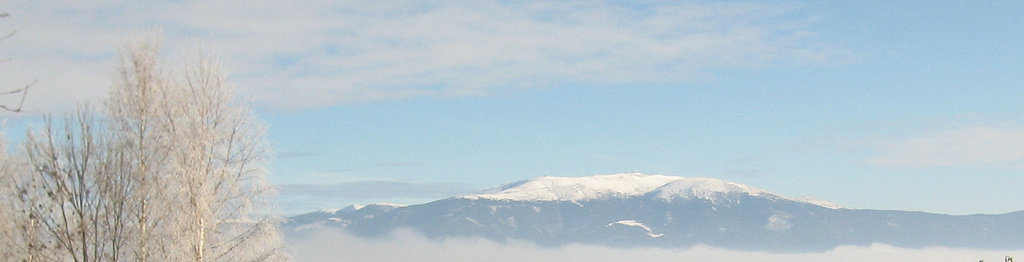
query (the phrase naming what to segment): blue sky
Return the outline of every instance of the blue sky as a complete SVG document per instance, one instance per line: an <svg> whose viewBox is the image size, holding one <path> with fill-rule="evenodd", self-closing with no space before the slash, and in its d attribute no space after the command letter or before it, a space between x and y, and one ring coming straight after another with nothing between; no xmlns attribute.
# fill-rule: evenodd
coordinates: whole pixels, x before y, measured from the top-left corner
<svg viewBox="0 0 1024 262"><path fill-rule="evenodd" d="M315 1L300 6L284 1L156 1L152 2L110 1L99 3L15 1L3 10L11 16L0 21L0 29L18 30L13 38L0 42L0 54L13 59L0 67L6 86L40 80L27 102L34 112L61 112L80 101L101 99L112 76L119 48L140 31L161 28L168 57L183 57L195 50L215 53L226 61L238 89L269 125L268 137L276 152L270 181L290 185L281 195L289 212L383 201L411 204L542 175L577 176L633 171L655 174L715 177L794 196L811 196L858 208L901 209L960 214L1024 211L1024 88L1024 19L1019 1L981 2L878 3L869 1L668 2L502 1L457 2ZM8 116L7 133L17 133L38 116ZM301 194L303 187L333 187L314 196Z"/></svg>

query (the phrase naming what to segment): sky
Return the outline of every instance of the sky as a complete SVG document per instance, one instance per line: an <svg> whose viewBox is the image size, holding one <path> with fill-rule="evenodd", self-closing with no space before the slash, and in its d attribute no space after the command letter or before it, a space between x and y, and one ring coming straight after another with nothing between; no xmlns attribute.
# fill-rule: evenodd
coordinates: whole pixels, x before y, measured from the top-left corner
<svg viewBox="0 0 1024 262"><path fill-rule="evenodd" d="M0 86L11 89L35 82L25 103L26 114L5 115L5 134L13 141L44 114L65 112L78 103L103 101L125 44L147 32L161 32L165 56L171 69L198 53L214 54L224 61L241 100L251 104L268 127L267 137L275 152L268 180L280 188L280 206L289 213L380 202L415 204L539 176L578 176L630 172L725 179L789 196L810 196L853 208L914 210L950 214L1003 213L1024 210L1024 68L1018 65L1024 58L1024 4L1018 1L953 2L793 1L421 1L311 1L299 5L290 1L34 1L4 1L0 30L15 33L0 44Z"/></svg>

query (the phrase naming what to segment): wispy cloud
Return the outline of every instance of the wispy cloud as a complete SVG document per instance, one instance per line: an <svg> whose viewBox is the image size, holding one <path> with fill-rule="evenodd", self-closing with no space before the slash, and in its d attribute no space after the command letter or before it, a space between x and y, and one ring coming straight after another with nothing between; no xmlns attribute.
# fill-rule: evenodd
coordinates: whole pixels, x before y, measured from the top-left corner
<svg viewBox="0 0 1024 262"><path fill-rule="evenodd" d="M584 245L572 245L560 247L542 247L527 242L512 240L502 243L476 238L450 238L442 240L429 240L418 234L408 231L400 231L389 237L369 239L355 237L326 229L305 239L291 239L288 245L295 261L315 261L334 260L357 261L573 261L791 261L972 261L980 260L998 261L1007 256L1024 256L1024 251L1002 251L941 248L913 249L898 248L879 244L868 246L847 246L821 253L805 253L783 254L729 250L705 246L699 246L687 249L636 248L625 249Z"/></svg>
<svg viewBox="0 0 1024 262"><path fill-rule="evenodd" d="M373 165L342 167L325 170L325 172L318 173L318 176L329 177L349 177L348 173L357 172L355 171L363 172L381 169L404 169L422 166L420 163L406 162L386 162L384 163L380 163Z"/></svg>
<svg viewBox="0 0 1024 262"><path fill-rule="evenodd" d="M1018 166L1024 162L1024 128L1004 128L984 126L977 126L950 130L911 138L886 144L884 148L884 153L880 156L868 159L867 163L877 167L910 167L914 168L937 167L1009 167Z"/></svg>
<svg viewBox="0 0 1024 262"><path fill-rule="evenodd" d="M327 185L317 184L288 184L275 186L281 194L299 194L322 197L357 198L384 198L407 197L419 197L442 198L449 197L474 191L466 185L450 183L431 183L427 184L389 181L355 181Z"/></svg>
<svg viewBox="0 0 1024 262"><path fill-rule="evenodd" d="M449 183L419 183L388 181L353 181L333 184L284 184L275 186L278 192L277 201L281 207L288 208L282 211L287 214L297 214L325 208L338 208L354 204L368 204L382 202L405 204L418 204L454 196L471 193L480 189L465 184Z"/></svg>
<svg viewBox="0 0 1024 262"><path fill-rule="evenodd" d="M285 151L283 152L275 152L274 157L279 158L306 158L319 156L323 153L314 152L310 151Z"/></svg>
<svg viewBox="0 0 1024 262"><path fill-rule="evenodd" d="M74 1L22 1L10 4L11 17L0 25L19 30L18 36L5 42L7 55L16 60L15 70L0 70L0 76L10 80L40 79L43 87L31 105L44 108L103 94L116 60L116 50L131 32L162 27L171 49L191 49L198 45L223 55L235 70L233 76L240 87L263 105L285 108L303 108L422 96L444 97L478 95L527 88L582 84L591 85L673 83L690 80L718 69L752 68L782 64L821 63L845 55L842 49L820 39L812 29L813 17L794 7L755 3L662 2L639 4L581 1L444 1L411 3L402 1L312 1L301 4L285 1L206 1L189 0L168 2L117 1L98 4L84 4Z"/></svg>

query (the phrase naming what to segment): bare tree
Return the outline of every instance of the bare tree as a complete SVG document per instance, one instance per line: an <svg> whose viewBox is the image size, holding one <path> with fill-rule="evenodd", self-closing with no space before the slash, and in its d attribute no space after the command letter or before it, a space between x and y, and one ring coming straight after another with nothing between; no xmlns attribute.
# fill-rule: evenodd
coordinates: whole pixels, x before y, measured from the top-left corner
<svg viewBox="0 0 1024 262"><path fill-rule="evenodd" d="M54 247L53 243L46 240L44 236L38 215L32 212L33 203L43 204L43 199L38 192L26 190L26 186L34 186L41 182L38 178L24 175L30 172L23 154L7 155L7 141L0 137L0 257L10 260L27 261L45 261L54 259L50 254ZM0 87L0 97L13 97L18 102L6 103L0 103L0 110L16 113L22 112L25 99L30 88L35 85L36 81L18 88ZM15 30L0 36L0 41L5 41L15 35ZM9 17L8 13L0 11L0 19ZM2 58L0 62L7 62L9 58Z"/></svg>
<svg viewBox="0 0 1024 262"><path fill-rule="evenodd" d="M28 172L27 166L23 156L19 154L13 155L8 155L5 150L0 150L0 195L0 205L2 209L0 213L0 256L13 261L43 261L53 257L47 255L53 251L53 247L44 241L42 229L39 224L38 215L31 210L35 203L44 204L44 197L33 189L37 187L39 180L32 176L25 176ZM0 148L7 148L6 140L0 140Z"/></svg>
<svg viewBox="0 0 1024 262"><path fill-rule="evenodd" d="M32 83L23 86L18 88L0 89L0 96L20 96L16 105L0 104L0 110L3 110L11 112L22 112L25 99L27 95L30 88L35 85L36 81L32 81ZM0 41L6 40L12 37L17 31L10 31L12 32L5 34L7 35L0 36ZM0 12L0 19L5 18L9 16L9 14L5 12ZM0 59L1 63L10 59Z"/></svg>
<svg viewBox="0 0 1024 262"><path fill-rule="evenodd" d="M45 230L41 222L42 215L40 210L44 206L50 206L51 202L45 193L37 190L43 188L41 178L36 176L26 175L32 173L21 154L4 159L4 171L9 184L4 185L5 208L4 221L3 225L11 231L4 231L2 236L4 252L4 257L14 261L52 261L57 260L57 248L56 243Z"/></svg>
<svg viewBox="0 0 1024 262"><path fill-rule="evenodd" d="M45 235L40 236L41 240L54 243L59 253L54 256L63 260L80 261L108 260L114 258L110 253L113 249L106 240L111 237L107 216L108 206L120 201L108 193L107 180L113 167L103 132L91 109L83 107L72 115L66 116L61 129L55 128L52 119L47 119L45 128L39 132L30 133L27 139L26 146L31 178L33 182L19 185L19 191L26 193L27 211L34 222L29 224L38 224ZM41 194L36 196L28 196L32 194Z"/></svg>

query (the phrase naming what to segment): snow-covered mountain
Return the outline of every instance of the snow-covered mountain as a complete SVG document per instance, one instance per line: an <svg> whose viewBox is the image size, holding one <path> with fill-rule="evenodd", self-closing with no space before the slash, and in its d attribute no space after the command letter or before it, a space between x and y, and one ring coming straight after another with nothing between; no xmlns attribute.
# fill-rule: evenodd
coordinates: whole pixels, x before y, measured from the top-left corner
<svg viewBox="0 0 1024 262"><path fill-rule="evenodd" d="M546 176L517 182L478 194L458 197L468 199L481 199L519 201L582 201L615 198L633 197L645 194L669 183L682 179L682 177L655 175L645 175L637 173L601 175L586 177L554 177Z"/></svg>
<svg viewBox="0 0 1024 262"><path fill-rule="evenodd" d="M784 199L836 209L841 206L826 201L807 198L789 198L763 190L740 184L717 179L700 177L692 178L658 175L646 175L639 173L619 173L621 174L600 175L585 177L557 177L545 176L517 182L477 194L462 196L457 198L517 201L585 201L615 198L626 198L654 194L664 201L700 199L717 203L727 202L728 198L742 195L778 199Z"/></svg>
<svg viewBox="0 0 1024 262"><path fill-rule="evenodd" d="M822 251L841 245L864 245L879 243L909 247L946 246L983 248L1023 248L1024 242L1024 212L996 215L954 216L916 212L846 209L825 201L803 198L791 198L741 184L710 178L690 178L632 173L581 177L541 177L517 182L476 194L454 197L414 206L373 205L312 213L293 217L284 226L286 232L296 238L322 227L335 227L362 236L385 235L398 228L412 228L429 237L472 236L498 240L521 239L547 245L584 243L619 246L685 247L698 244L748 250L787 251Z"/></svg>

